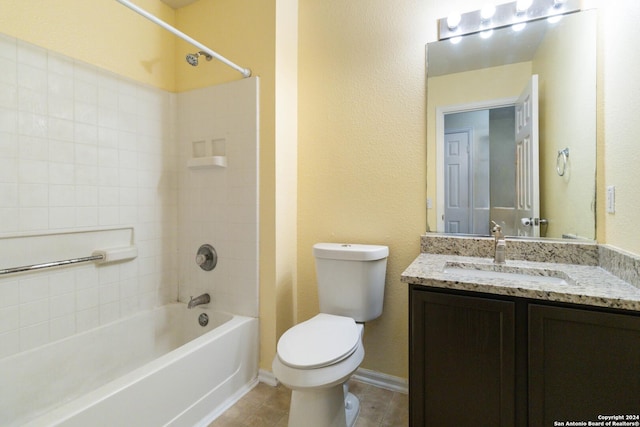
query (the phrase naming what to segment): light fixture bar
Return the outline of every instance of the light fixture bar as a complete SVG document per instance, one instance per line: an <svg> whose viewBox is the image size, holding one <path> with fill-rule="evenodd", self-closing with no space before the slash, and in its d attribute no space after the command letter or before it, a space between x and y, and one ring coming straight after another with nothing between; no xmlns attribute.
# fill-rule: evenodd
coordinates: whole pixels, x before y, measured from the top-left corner
<svg viewBox="0 0 640 427"><path fill-rule="evenodd" d="M481 16L481 10L474 11L461 14L459 24L452 29L451 22L447 23L447 17L438 20L439 30L439 40L443 40L458 36L472 34L491 29L495 29L510 26L516 24L580 11L581 0L533 0L531 6L524 11L518 10L516 1L495 6L495 12L489 21Z"/></svg>

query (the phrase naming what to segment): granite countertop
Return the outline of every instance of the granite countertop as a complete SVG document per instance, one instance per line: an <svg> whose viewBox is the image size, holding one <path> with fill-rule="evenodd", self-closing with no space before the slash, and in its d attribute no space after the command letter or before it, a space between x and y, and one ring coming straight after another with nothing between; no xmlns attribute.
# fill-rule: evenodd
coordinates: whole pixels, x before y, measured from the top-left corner
<svg viewBox="0 0 640 427"><path fill-rule="evenodd" d="M429 287L478 292L541 300L561 302L636 311L640 311L640 288L635 287L600 267L582 265L512 260L507 260L506 264L495 265L492 258L485 258L450 255L441 255L421 253L401 275L402 282ZM486 271L499 271L503 277L487 277ZM523 273L527 273L518 277L509 277L509 273ZM556 277L557 279L546 280L550 277Z"/></svg>

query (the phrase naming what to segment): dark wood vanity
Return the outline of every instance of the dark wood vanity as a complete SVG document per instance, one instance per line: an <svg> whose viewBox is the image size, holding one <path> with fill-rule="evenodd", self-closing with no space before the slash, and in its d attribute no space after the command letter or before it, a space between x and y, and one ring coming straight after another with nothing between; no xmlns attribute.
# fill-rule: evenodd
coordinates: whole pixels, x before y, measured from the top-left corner
<svg viewBox="0 0 640 427"><path fill-rule="evenodd" d="M570 421L602 421L602 416L620 415L634 421L640 413L640 317L638 313L471 292L429 288L422 285L410 285L410 426L553 426Z"/></svg>

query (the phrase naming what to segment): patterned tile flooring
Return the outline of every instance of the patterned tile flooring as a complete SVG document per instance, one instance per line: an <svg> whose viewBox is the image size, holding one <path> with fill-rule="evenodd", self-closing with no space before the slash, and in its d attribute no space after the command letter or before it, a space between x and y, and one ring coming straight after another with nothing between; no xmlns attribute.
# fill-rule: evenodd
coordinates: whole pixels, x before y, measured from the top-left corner
<svg viewBox="0 0 640 427"><path fill-rule="evenodd" d="M208 427L287 427L288 411L291 393L287 388L281 385L274 387L260 383L210 425ZM391 391L353 380L349 380L349 390L359 398L361 406L360 414L356 423L355 427L408 427L408 398L406 394Z"/></svg>

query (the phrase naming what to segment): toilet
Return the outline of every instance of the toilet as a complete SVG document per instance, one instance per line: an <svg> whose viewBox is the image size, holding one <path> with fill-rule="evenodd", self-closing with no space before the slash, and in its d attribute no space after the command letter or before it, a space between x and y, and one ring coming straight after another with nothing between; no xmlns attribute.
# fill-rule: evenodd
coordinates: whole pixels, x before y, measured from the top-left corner
<svg viewBox="0 0 640 427"><path fill-rule="evenodd" d="M273 373L278 380L292 391L288 427L352 427L359 413L359 400L349 392L346 383L364 359L363 334L363 323L379 317L382 312L387 258L389 253L388 246L354 244L318 243L312 246L316 264L320 313L309 320L300 323L286 331L278 341L277 352L272 365Z"/></svg>

